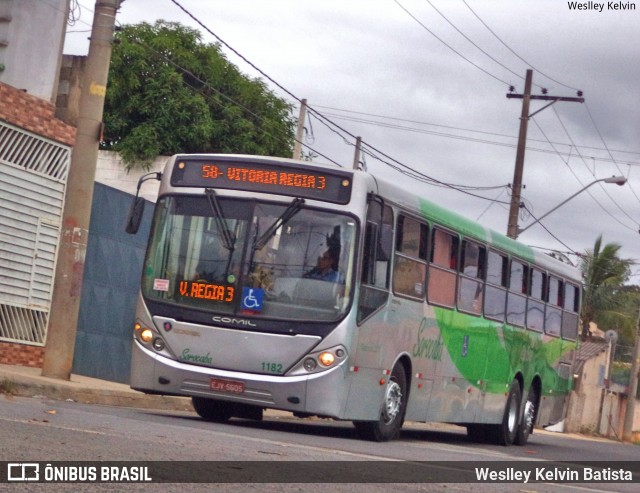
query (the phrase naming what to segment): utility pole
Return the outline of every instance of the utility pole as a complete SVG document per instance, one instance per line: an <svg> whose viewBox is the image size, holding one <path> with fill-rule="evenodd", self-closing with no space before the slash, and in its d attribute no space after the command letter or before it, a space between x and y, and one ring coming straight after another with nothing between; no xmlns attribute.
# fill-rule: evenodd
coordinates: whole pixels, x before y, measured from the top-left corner
<svg viewBox="0 0 640 493"><path fill-rule="evenodd" d="M81 295L97 157L112 46L116 12L124 0L96 0L88 57L83 78L76 138L66 187L64 208L62 218L60 241L42 372L44 376L70 380Z"/></svg>
<svg viewBox="0 0 640 493"><path fill-rule="evenodd" d="M293 159L300 160L302 157L302 143L307 107L307 100L302 98L300 109L297 125L296 135L296 139L294 144Z"/></svg>
<svg viewBox="0 0 640 493"><path fill-rule="evenodd" d="M519 94L509 93L506 95L508 99L517 98L523 100L520 121L520 125L513 182L510 208L507 231L507 236L516 240L519 234L518 225L518 219L521 202L522 182L527 134L528 122L531 117L559 101L584 102L581 91L578 91L578 97L564 97L550 96L546 95L546 90L543 89L543 95L531 95L532 77L533 71L529 68L526 72L524 94ZM533 113L529 114L530 100L542 100L551 102Z"/></svg>
<svg viewBox="0 0 640 493"><path fill-rule="evenodd" d="M512 185L512 191L508 225L507 236L516 239L518 235L518 220L521 198L522 181L524 164L524 159L528 126L532 79L532 70L528 69L526 73L524 94L522 96L523 101L520 122L519 137L518 141L514 174Z"/></svg>
<svg viewBox="0 0 640 493"><path fill-rule="evenodd" d="M356 138L355 151L353 165L353 169L355 170L359 169L360 158L361 152L361 144L362 140L359 136Z"/></svg>
<svg viewBox="0 0 640 493"><path fill-rule="evenodd" d="M631 441L632 438L636 399L636 392L638 385L638 374L640 370L640 308L639 308L633 354L633 358L631 368L629 386L624 424L623 425L623 441Z"/></svg>

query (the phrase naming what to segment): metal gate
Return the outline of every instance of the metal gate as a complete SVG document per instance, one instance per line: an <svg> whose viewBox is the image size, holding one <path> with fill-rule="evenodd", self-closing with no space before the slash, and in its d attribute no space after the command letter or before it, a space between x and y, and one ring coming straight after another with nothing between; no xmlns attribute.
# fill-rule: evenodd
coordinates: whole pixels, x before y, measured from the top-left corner
<svg viewBox="0 0 640 493"><path fill-rule="evenodd" d="M153 204L147 203L141 227L137 235L127 235L124 230L128 209L133 199L132 195L99 183L95 183L86 258L73 364L73 373L124 383L129 381L132 333L144 255L150 228Z"/></svg>

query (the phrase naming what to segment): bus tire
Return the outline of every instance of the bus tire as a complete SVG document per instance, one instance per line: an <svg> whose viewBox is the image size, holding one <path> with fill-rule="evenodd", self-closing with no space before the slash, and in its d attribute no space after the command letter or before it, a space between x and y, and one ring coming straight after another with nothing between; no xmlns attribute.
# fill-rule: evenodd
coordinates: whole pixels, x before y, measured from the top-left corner
<svg viewBox="0 0 640 493"><path fill-rule="evenodd" d="M520 412L521 393L519 381L514 380L511 385L508 394L502 421L500 425L494 425L494 434L495 442L500 445L508 446L513 444L517 435L520 418Z"/></svg>
<svg viewBox="0 0 640 493"><path fill-rule="evenodd" d="M515 438L514 443L521 446L526 445L530 435L533 431L537 414L538 397L536 389L532 386L528 394L522 413Z"/></svg>
<svg viewBox="0 0 640 493"><path fill-rule="evenodd" d="M227 422L234 414L234 407L233 403L206 398L193 396L192 399L193 408L200 417L207 421L222 423Z"/></svg>
<svg viewBox="0 0 640 493"><path fill-rule="evenodd" d="M393 439L398 436L403 424L405 415L408 395L407 394L407 380L405 370L402 364L397 364L386 384L380 416L377 421L354 421L354 425L362 438L379 442L388 441Z"/></svg>

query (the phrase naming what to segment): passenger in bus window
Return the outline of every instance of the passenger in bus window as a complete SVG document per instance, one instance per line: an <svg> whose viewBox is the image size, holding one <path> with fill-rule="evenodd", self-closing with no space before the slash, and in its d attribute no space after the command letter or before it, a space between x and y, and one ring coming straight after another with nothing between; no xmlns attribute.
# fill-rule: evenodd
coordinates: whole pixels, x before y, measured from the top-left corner
<svg viewBox="0 0 640 493"><path fill-rule="evenodd" d="M304 278L316 279L326 281L338 283L339 282L343 282L338 268L339 254L329 248L323 254L319 256L315 267L303 275Z"/></svg>

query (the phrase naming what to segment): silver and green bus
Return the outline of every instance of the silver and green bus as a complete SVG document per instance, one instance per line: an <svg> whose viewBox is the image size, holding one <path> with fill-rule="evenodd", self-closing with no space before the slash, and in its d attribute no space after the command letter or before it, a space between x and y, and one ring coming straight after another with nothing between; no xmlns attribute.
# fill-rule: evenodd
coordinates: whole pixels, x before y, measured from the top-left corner
<svg viewBox="0 0 640 493"><path fill-rule="evenodd" d="M190 396L197 413L204 419L221 422L234 417L260 420L265 409L286 410L298 416L319 416L351 421L363 437L381 442L396 437L405 421L453 423L466 426L470 439L524 445L535 426L562 421L572 383L572 366L577 343L581 275L575 268L462 217L400 186L362 171L278 158L236 155L193 154L171 156L162 175L144 264L133 338L130 387L151 394ZM127 226L129 233L137 231L143 201L135 199Z"/></svg>

